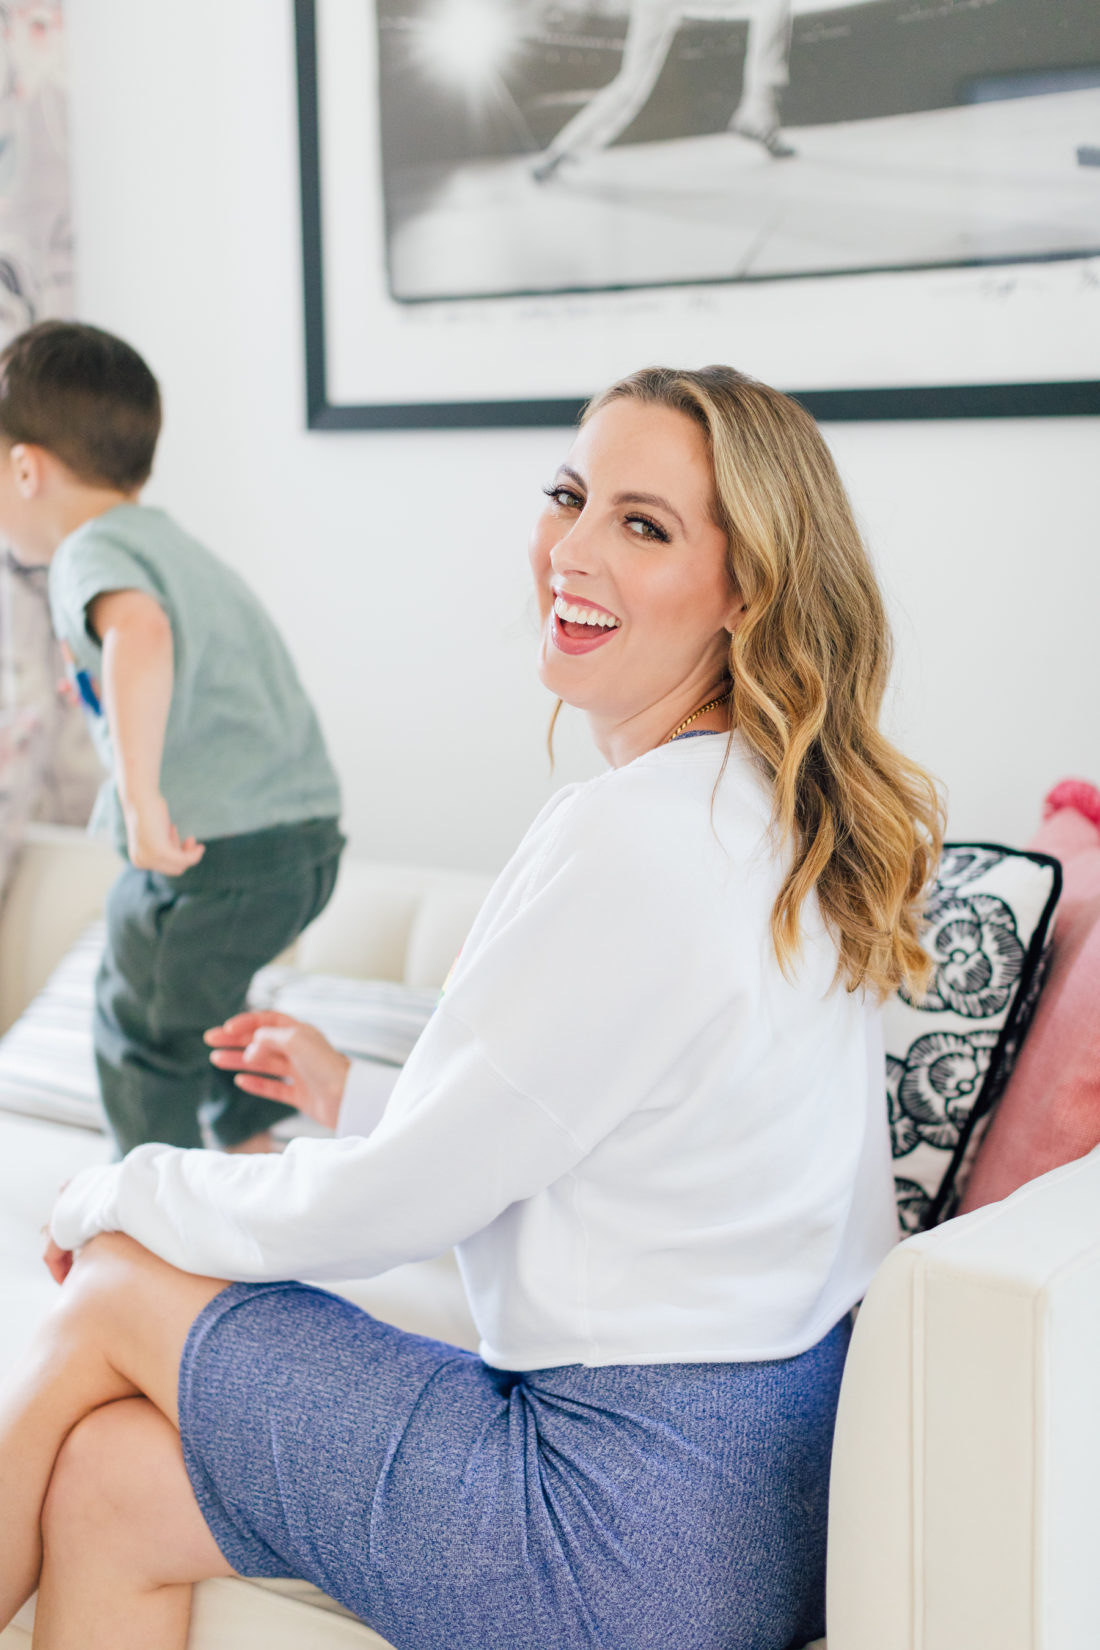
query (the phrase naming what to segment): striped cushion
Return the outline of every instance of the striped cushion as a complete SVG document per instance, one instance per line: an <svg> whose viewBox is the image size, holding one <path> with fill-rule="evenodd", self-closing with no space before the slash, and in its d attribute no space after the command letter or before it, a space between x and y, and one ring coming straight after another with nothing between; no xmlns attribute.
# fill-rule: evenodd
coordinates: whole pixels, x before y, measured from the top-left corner
<svg viewBox="0 0 1100 1650"><path fill-rule="evenodd" d="M0 1041L0 1109L95 1130L102 1129L91 1033L95 973L104 943L104 925L98 922L89 927L57 967L42 990ZM399 1066L403 1064L435 1006L439 993L384 981L362 981L305 972L274 964L256 974L248 1000L256 1008L275 1009L316 1025L336 1047L351 1056Z"/></svg>

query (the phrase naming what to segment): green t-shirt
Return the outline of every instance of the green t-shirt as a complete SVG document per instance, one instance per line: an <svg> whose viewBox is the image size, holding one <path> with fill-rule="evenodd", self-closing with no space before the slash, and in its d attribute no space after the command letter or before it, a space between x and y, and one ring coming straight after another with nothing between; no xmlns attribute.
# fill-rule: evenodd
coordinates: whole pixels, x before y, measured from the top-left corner
<svg viewBox="0 0 1100 1650"><path fill-rule="evenodd" d="M249 833L278 825L339 815L341 793L314 713L280 635L255 596L233 571L180 529L161 509L126 503L88 521L62 542L49 567L49 594L55 632L90 680L88 699L97 698L103 651L87 624L87 606L101 593L126 589L143 590L157 601L171 621L174 649L174 683L162 758L161 789L180 834L206 840ZM119 846L126 842L113 781L106 782L93 823L110 816ZM90 724L104 766L113 771L111 743L105 715L90 708Z"/></svg>

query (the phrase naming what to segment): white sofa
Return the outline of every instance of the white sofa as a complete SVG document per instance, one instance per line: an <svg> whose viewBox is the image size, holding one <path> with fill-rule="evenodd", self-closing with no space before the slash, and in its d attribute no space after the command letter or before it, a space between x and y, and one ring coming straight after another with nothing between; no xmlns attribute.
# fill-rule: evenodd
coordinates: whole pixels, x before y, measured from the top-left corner
<svg viewBox="0 0 1100 1650"><path fill-rule="evenodd" d="M1100 1358L1100 1152L1027 1186L1013 1198L904 1243L884 1265L860 1314L842 1392L830 1519L829 1650L1083 1650L1100 1641L1100 1525L1093 1486L1100 1475L1100 1407L1094 1397ZM488 882L468 874L348 861L329 909L297 945L295 960L307 968L425 985L441 983ZM32 833L0 915L0 1030L11 1022L98 908L116 866L108 851L74 833L43 828ZM0 1374L25 1343L54 1291L39 1259L39 1231L58 1183L107 1150L98 1134L0 1113ZM385 1650L383 1640L304 1583L205 1582L196 1591L190 1650ZM345 1290L363 1306L403 1326L471 1346L475 1337L452 1260L446 1256ZM31 1605L0 1638L0 1650L30 1646Z"/></svg>

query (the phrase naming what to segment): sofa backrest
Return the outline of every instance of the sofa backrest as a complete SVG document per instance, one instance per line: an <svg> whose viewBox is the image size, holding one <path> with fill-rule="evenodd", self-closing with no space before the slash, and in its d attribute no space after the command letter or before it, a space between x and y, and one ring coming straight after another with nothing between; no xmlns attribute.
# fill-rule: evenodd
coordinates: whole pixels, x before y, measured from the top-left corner
<svg viewBox="0 0 1100 1650"><path fill-rule="evenodd" d="M110 845L73 827L46 825L29 825L0 907L0 1033L6 1030L45 984L48 977L85 928L101 914L106 893L119 871L120 861Z"/></svg>
<svg viewBox="0 0 1100 1650"><path fill-rule="evenodd" d="M423 988L441 987L492 881L489 875L438 868L376 862L345 857L331 903L282 960L312 971L396 981ZM88 924L101 914L106 893L119 870L119 860L109 845L69 827L31 826L0 909L0 1032L5 1031L47 981L47 977Z"/></svg>
<svg viewBox="0 0 1100 1650"><path fill-rule="evenodd" d="M402 982L414 987L433 988L442 986L493 880L484 874L344 858L331 902L283 959L309 971Z"/></svg>

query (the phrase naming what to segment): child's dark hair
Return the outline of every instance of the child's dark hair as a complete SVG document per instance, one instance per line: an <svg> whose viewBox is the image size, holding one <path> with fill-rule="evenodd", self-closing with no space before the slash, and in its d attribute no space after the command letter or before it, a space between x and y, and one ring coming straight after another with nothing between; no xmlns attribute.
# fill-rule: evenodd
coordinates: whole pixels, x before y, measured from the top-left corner
<svg viewBox="0 0 1100 1650"><path fill-rule="evenodd" d="M129 492L141 487L150 474L161 423L160 391L155 378L138 353L121 339L87 324L45 320L18 335L0 355L0 436L11 445L25 443L42 447L60 459L80 480Z"/></svg>

